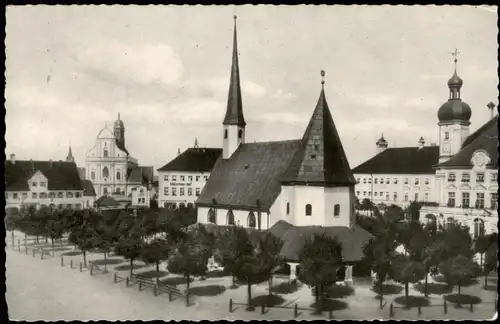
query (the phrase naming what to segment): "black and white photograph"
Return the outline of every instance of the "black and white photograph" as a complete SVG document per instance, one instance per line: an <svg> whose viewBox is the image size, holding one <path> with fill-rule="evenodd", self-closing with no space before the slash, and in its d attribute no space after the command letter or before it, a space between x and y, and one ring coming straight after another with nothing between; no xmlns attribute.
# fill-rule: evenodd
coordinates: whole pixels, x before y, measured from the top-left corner
<svg viewBox="0 0 500 324"><path fill-rule="evenodd" d="M7 5L5 32L5 252L7 317L12 321L239 320L496 320L498 292L498 7L489 5L210 5Z"/></svg>

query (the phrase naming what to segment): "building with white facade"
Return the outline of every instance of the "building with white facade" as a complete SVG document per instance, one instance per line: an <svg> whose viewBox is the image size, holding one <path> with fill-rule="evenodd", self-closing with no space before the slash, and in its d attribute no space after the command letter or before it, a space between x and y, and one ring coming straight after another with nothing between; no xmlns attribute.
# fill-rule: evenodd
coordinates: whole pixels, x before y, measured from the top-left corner
<svg viewBox="0 0 500 324"><path fill-rule="evenodd" d="M199 147L197 139L193 148L189 148L182 153L178 152L178 156L162 167L157 170L158 174L158 203L160 207L171 208L185 207L192 208L194 204L204 187L217 160L221 157L222 149L216 148L209 148Z"/></svg>
<svg viewBox="0 0 500 324"><path fill-rule="evenodd" d="M298 263L298 255L307 238L316 233L334 237L342 243L344 261L347 266L345 277L348 282L352 276L352 265L363 258L362 248L368 241L371 235L355 223L354 205L355 199L354 188L355 182L326 100L323 81L318 101L303 135L301 139L267 142L246 143L246 123L244 118L239 75L237 41L235 25L231 74L227 107L221 130L223 152L213 169L206 185L196 203L198 222L223 226L237 225L258 230L268 230L277 235L285 242L281 253L290 266L292 277Z"/></svg>
<svg viewBox="0 0 500 324"><path fill-rule="evenodd" d="M118 114L118 119L115 121L113 131L110 130L107 125L98 133L94 147L86 154L85 165L86 179L91 181L94 187L97 197L110 194L130 196L133 188L143 185L150 187L153 179L153 166L139 166L137 160L130 155L125 145L125 127L123 122Z"/></svg>
<svg viewBox="0 0 500 324"><path fill-rule="evenodd" d="M76 164L71 161L50 161L16 160L15 155L11 153L10 160L5 161L5 190L6 208L14 207L19 208L24 205L27 206L31 205L37 208L44 206L48 206L56 208L72 208L79 209L86 206L86 199Z"/></svg>

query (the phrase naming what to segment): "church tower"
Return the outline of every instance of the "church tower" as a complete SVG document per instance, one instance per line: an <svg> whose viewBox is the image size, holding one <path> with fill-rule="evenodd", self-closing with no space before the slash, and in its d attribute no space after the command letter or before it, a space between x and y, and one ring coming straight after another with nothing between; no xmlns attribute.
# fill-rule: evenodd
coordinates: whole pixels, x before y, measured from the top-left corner
<svg viewBox="0 0 500 324"><path fill-rule="evenodd" d="M439 163L446 161L454 155L460 150L463 143L469 134L469 129L471 114L471 109L469 105L462 101L460 94L461 88L463 84L463 80L457 75L457 62L458 50L456 50L451 54L454 56L455 70L453 76L448 80L449 94L449 99L440 108L438 112L439 140L440 146Z"/></svg>
<svg viewBox="0 0 500 324"><path fill-rule="evenodd" d="M376 144L376 154L379 154L386 150L388 146L388 142L385 139L382 133L381 136L377 141Z"/></svg>
<svg viewBox="0 0 500 324"><path fill-rule="evenodd" d="M227 108L223 124L223 159L229 159L235 151L236 151L240 144L245 143L245 129L246 123L244 119L243 112L241 90L240 83L238 57L236 20L236 16L234 16L234 29L233 48L231 74L229 88Z"/></svg>
<svg viewBox="0 0 500 324"><path fill-rule="evenodd" d="M113 133L117 147L121 150L127 153L128 156L128 151L126 150L125 141L125 129L123 121L120 118L120 113L118 113L118 119L115 121L113 129Z"/></svg>
<svg viewBox="0 0 500 324"><path fill-rule="evenodd" d="M70 144L68 154L66 158L66 161L69 162L75 162L74 159L72 152L72 149Z"/></svg>

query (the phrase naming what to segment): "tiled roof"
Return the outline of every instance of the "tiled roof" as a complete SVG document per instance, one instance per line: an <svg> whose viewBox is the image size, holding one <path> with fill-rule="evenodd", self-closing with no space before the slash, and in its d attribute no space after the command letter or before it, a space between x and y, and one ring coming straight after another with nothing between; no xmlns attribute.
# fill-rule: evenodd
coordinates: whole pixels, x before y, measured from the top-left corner
<svg viewBox="0 0 500 324"><path fill-rule="evenodd" d="M98 207L108 207L119 206L119 204L116 200L111 197L107 196L103 196L101 197L95 201L95 205Z"/></svg>
<svg viewBox="0 0 500 324"><path fill-rule="evenodd" d="M28 181L36 171L40 171L48 179L48 190L83 190L76 164L74 162L58 161L35 161L17 160L13 163L9 160L5 162L5 173L6 191L29 191Z"/></svg>
<svg viewBox="0 0 500 324"><path fill-rule="evenodd" d="M306 242L306 240L312 238L314 234L320 235L324 234L332 238L336 238L342 245L342 255L345 261L350 262L360 261L364 257L363 250L364 245L369 242L372 235L358 225L350 227L332 227L310 226L294 226L282 221L277 223L267 231L284 241L284 244L280 254L288 261L298 261L300 253Z"/></svg>
<svg viewBox="0 0 500 324"><path fill-rule="evenodd" d="M240 145L230 159L219 159L211 173L210 177L196 203L199 206L212 206L212 199L216 200L217 206L227 208L247 209L252 210L257 208L256 200L259 199L263 211L268 211L280 193L281 187L280 181L293 155L299 147L301 140L249 143Z"/></svg>
<svg viewBox="0 0 500 324"><path fill-rule="evenodd" d="M86 196L96 196L96 193L93 186L92 182L89 180L81 180L82 187L84 191L83 195Z"/></svg>
<svg viewBox="0 0 500 324"><path fill-rule="evenodd" d="M301 141L301 146L296 152L283 178L283 184L302 184L326 186L347 185L354 185L356 182L351 170L326 100L324 91L322 88L318 102Z"/></svg>
<svg viewBox="0 0 500 324"><path fill-rule="evenodd" d="M432 174L436 171L432 167L438 163L439 155L439 146L428 146L423 148L413 147L389 148L361 164L353 169L353 173L358 174Z"/></svg>
<svg viewBox="0 0 500 324"><path fill-rule="evenodd" d="M222 149L218 148L189 148L157 171L171 171L194 172L208 172L212 170L217 160L222 154Z"/></svg>
<svg viewBox="0 0 500 324"><path fill-rule="evenodd" d="M464 143L464 145L460 151L448 160L440 164L438 167L472 167L471 158L476 150L484 150L489 156L491 160L487 167L492 168L498 168L498 152L497 148L498 142L498 116L489 121L468 137Z"/></svg>
<svg viewBox="0 0 500 324"><path fill-rule="evenodd" d="M153 178L153 167L151 166L136 166L138 167L133 167L128 169L127 171L128 181L133 182L140 182L144 184L147 183L151 182Z"/></svg>

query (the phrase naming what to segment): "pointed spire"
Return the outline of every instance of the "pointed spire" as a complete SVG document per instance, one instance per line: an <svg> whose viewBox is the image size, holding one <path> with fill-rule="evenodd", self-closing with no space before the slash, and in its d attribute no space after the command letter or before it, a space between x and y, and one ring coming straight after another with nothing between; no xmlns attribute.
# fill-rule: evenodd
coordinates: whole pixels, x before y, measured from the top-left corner
<svg viewBox="0 0 500 324"><path fill-rule="evenodd" d="M239 69L238 56L237 37L236 16L234 16L234 25L233 46L232 63L230 81L228 97L228 101L226 113L223 123L225 125L237 125L243 127L246 125L243 114L242 100L241 91Z"/></svg>
<svg viewBox="0 0 500 324"><path fill-rule="evenodd" d="M197 138L195 138L194 147L194 148L198 148L199 146L198 147L198 142Z"/></svg>
<svg viewBox="0 0 500 324"><path fill-rule="evenodd" d="M180 155L181 153L180 148L178 148L177 155Z"/></svg>
<svg viewBox="0 0 500 324"><path fill-rule="evenodd" d="M118 112L118 120L120 120L120 112Z"/></svg>
<svg viewBox="0 0 500 324"><path fill-rule="evenodd" d="M345 185L347 186L354 185L356 182L351 170L335 125L326 100L324 89L322 87L319 99L302 139L301 147L297 151L285 173L284 180L284 184L303 184L321 186ZM324 71L320 74L324 77Z"/></svg>
<svg viewBox="0 0 500 324"><path fill-rule="evenodd" d="M69 162L74 162L74 158L72 153L71 142L69 144L69 149L68 154L66 158L66 161Z"/></svg>

